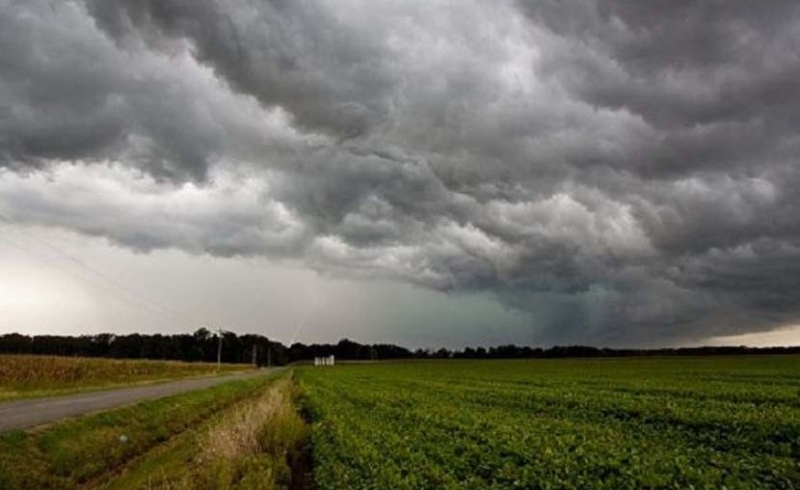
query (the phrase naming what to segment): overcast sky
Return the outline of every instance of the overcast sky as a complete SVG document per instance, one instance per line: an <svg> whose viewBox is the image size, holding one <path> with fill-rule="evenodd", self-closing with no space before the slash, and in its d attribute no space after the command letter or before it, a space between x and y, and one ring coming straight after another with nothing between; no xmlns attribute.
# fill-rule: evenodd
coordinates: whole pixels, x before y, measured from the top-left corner
<svg viewBox="0 0 800 490"><path fill-rule="evenodd" d="M800 344L800 245L800 5L794 0L758 4L750 0L645 2L637 0L407 0L149 0L127 1L0 0L0 333L187 332L205 324L292 341L335 341L343 337L416 346L573 343L614 346L694 345L699 343Z"/></svg>

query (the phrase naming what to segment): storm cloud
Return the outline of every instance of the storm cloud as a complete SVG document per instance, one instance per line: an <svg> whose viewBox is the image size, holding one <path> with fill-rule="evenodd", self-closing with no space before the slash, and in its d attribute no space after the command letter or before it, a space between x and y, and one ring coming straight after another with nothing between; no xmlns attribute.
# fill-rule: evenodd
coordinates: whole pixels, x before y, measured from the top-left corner
<svg viewBox="0 0 800 490"><path fill-rule="evenodd" d="M239 1L197 0L68 1L0 1L0 210L7 221L70 229L140 251L168 248L226 257L253 256L295 260L329 275L398 280L437 290L487 294L529 318L532 339L542 342L647 345L770 330L800 320L800 8L792 0L772 3L679 1L661 5L634 1L437 1L373 2L362 0Z"/></svg>

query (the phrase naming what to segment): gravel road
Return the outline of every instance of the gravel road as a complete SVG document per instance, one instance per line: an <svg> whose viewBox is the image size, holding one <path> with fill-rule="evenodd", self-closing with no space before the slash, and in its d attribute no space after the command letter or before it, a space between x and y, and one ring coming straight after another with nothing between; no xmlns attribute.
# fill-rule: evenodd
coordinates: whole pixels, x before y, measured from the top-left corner
<svg viewBox="0 0 800 490"><path fill-rule="evenodd" d="M212 377L186 379L145 386L122 388L71 395L6 402L0 403L0 432L17 429L24 429L57 421L64 418L77 416L92 412L100 411L148 400L210 387L232 381L266 375L275 370L261 369L236 374Z"/></svg>

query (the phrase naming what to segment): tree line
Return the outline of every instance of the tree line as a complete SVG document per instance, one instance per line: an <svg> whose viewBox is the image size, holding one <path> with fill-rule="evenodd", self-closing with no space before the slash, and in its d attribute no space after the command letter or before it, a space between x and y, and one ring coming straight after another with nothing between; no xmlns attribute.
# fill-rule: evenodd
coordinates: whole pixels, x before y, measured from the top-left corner
<svg viewBox="0 0 800 490"><path fill-rule="evenodd" d="M586 346L556 346L548 348L508 345L488 347L469 347L462 349L422 349L412 350L392 344L362 344L345 338L334 344L309 344L295 343L288 347L261 335L249 334L240 335L225 331L218 333L201 328L191 334L132 334L120 335L107 333L76 336L5 334L0 336L0 353L95 357L126 359L156 359L195 362L216 362L218 358L225 363L254 363L260 366L281 365L332 355L341 360L438 359L503 359L526 358L664 356L688 356L766 354L800 354L800 346L759 348L742 346L734 347L703 347L648 349L615 349Z"/></svg>

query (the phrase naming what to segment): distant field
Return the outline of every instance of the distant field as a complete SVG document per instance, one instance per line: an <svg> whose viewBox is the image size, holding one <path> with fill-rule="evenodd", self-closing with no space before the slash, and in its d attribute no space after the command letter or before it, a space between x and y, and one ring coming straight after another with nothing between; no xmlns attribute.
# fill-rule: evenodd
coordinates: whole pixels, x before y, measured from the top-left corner
<svg viewBox="0 0 800 490"><path fill-rule="evenodd" d="M20 355L0 355L0 401L17 398L67 393L89 389L94 389L214 374L218 372L227 372L246 370L250 366L243 365L223 364L219 371L216 364L206 363L188 363L173 361L127 360Z"/></svg>
<svg viewBox="0 0 800 490"><path fill-rule="evenodd" d="M342 365L331 368L303 367L296 372L311 416L315 484L322 489L377 488L409 489L442 488L800 488L800 357L796 356L751 357L605 359L601 360L439 361Z"/></svg>

